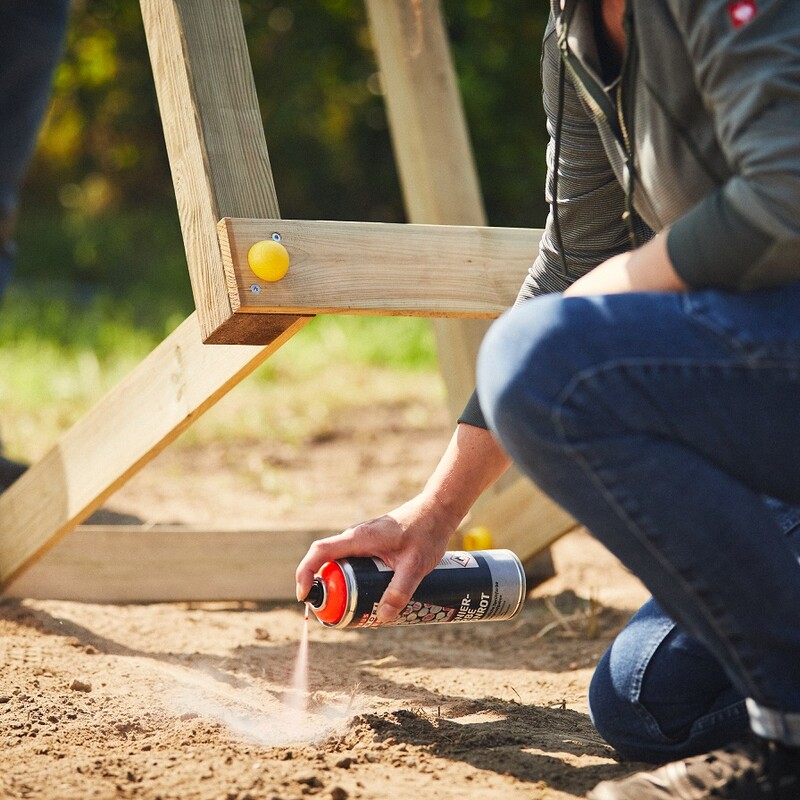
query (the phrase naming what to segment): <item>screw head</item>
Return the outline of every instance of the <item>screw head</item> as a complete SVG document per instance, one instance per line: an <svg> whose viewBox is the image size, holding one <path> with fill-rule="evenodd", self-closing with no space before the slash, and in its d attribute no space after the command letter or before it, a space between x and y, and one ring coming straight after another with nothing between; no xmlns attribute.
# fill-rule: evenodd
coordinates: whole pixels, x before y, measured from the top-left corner
<svg viewBox="0 0 800 800"><path fill-rule="evenodd" d="M277 241L275 242L280 242L282 238L280 233L277 232L273 232L271 236L272 240Z"/></svg>
<svg viewBox="0 0 800 800"><path fill-rule="evenodd" d="M261 291L261 287L257 284L251 284L250 289L251 293L255 294L259 294Z"/></svg>

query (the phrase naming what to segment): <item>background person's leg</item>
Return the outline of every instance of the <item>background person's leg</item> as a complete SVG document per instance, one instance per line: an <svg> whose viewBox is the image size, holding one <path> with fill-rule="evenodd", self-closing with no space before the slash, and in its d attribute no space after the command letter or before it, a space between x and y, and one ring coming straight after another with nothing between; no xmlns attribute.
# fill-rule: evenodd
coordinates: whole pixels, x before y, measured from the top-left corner
<svg viewBox="0 0 800 800"><path fill-rule="evenodd" d="M68 0L0 0L0 143L0 297L10 280L14 258L14 223L18 202L19 188L35 147L38 131L47 106L54 69L61 55L69 5Z"/></svg>
<svg viewBox="0 0 800 800"><path fill-rule="evenodd" d="M16 251L14 239L19 190L34 150L40 126L47 106L53 73L61 55L69 10L69 0L0 0L0 137L0 300L4 294L12 275ZM0 456L0 492L5 491L25 470L26 466Z"/></svg>

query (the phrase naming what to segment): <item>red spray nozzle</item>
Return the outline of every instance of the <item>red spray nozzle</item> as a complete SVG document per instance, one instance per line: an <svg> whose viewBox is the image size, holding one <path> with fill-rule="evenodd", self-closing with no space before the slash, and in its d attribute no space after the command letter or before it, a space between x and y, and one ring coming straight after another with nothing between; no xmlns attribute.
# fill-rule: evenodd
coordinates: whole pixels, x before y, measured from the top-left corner
<svg viewBox="0 0 800 800"><path fill-rule="evenodd" d="M315 579L309 592L303 602L309 605L317 618L322 622L331 625L336 625L344 616L347 604L348 592L344 574L340 565L335 562L328 562L323 565Z"/></svg>

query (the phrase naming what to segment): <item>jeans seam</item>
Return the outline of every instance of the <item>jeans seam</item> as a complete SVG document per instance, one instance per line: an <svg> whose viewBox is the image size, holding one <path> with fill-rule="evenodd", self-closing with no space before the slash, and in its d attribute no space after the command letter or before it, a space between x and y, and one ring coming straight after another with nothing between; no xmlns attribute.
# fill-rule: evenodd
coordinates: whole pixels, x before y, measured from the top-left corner
<svg viewBox="0 0 800 800"><path fill-rule="evenodd" d="M758 688L750 679L749 672L736 651L728 642L727 638L692 587L650 541L635 521L618 502L611 490L594 471L570 439L563 420L566 407L580 385L603 373L609 373L615 370L627 370L638 367L713 368L728 370L735 367L751 371L759 371L767 369L798 367L797 358L787 358L731 363L731 359L646 358L639 357L616 360L593 365L575 373L555 399L551 413L551 425L560 439L563 452L577 464L632 535L660 565L682 588L687 595L694 598L696 607L703 616L710 628L716 632L740 674L750 687L750 694L760 695Z"/></svg>
<svg viewBox="0 0 800 800"><path fill-rule="evenodd" d="M671 741L662 730L656 718L647 708L641 699L641 692L644 678L653 656L663 642L667 634L676 626L673 621L665 622L661 624L664 631L658 640L640 660L636 670L632 687L633 691L630 698L634 710L645 725L651 735L667 743Z"/></svg>
<svg viewBox="0 0 800 800"><path fill-rule="evenodd" d="M691 731L693 733L706 730L712 727L718 722L724 721L738 717L742 715L746 716L746 712L743 698L735 703L722 709L708 713L696 719L692 726Z"/></svg>
<svg viewBox="0 0 800 800"><path fill-rule="evenodd" d="M717 338L735 357L739 358L744 362L743 366L757 366L762 361L766 362L765 357L753 343L745 341L739 336L737 336L736 331L717 320L702 306L702 302L694 298L689 294L685 294L682 299L681 308L689 322ZM786 361L798 361L798 354L780 356L776 364L782 364Z"/></svg>

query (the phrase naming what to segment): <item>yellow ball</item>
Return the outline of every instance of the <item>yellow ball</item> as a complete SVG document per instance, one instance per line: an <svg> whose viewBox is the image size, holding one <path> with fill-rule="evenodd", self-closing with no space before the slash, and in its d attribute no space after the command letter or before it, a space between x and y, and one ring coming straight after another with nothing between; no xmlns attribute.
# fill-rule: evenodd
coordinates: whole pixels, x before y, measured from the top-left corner
<svg viewBox="0 0 800 800"><path fill-rule="evenodd" d="M289 267L289 255L285 247L279 242L272 240L264 240L255 243L249 250L247 258L250 269L261 279L270 282L280 281L286 274Z"/></svg>
<svg viewBox="0 0 800 800"><path fill-rule="evenodd" d="M484 550L492 548L492 535L490 530L485 526L477 526L465 532L463 536L463 546L465 550L473 551L474 550Z"/></svg>

